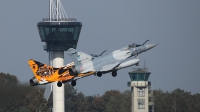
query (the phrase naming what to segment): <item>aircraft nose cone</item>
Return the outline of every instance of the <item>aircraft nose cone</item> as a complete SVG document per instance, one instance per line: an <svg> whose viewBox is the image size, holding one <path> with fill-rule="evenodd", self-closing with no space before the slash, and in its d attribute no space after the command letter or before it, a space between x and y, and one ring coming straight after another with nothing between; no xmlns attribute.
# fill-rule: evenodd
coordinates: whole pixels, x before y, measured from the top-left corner
<svg viewBox="0 0 200 112"><path fill-rule="evenodd" d="M158 45L156 44L148 44L146 45L148 49L148 50Z"/></svg>

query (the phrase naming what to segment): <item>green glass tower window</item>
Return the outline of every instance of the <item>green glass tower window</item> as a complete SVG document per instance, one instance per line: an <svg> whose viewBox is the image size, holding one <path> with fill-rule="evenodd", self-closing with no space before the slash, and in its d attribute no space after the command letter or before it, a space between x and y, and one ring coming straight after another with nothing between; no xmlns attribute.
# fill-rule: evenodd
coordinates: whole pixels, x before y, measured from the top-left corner
<svg viewBox="0 0 200 112"><path fill-rule="evenodd" d="M131 79L131 81L148 81L148 80L150 73L151 72L141 72L133 71L135 72L130 72L129 75Z"/></svg>
<svg viewBox="0 0 200 112"><path fill-rule="evenodd" d="M41 40L44 41L53 40L51 39L56 40L77 40L80 32L80 27L69 27L65 28L67 27L64 28L60 27L62 28L57 27L47 26L41 26L37 29L39 29Z"/></svg>
<svg viewBox="0 0 200 112"><path fill-rule="evenodd" d="M41 36L41 40L44 41L45 39L44 31L42 27L40 27L39 29L38 27L40 38Z"/></svg>
<svg viewBox="0 0 200 112"><path fill-rule="evenodd" d="M46 22L39 22L37 26L39 31L40 37L42 42L46 42L46 45L45 50L49 51L60 50L65 51L69 49L70 48L76 48L76 46L78 42L79 37L82 25L80 22Z"/></svg>

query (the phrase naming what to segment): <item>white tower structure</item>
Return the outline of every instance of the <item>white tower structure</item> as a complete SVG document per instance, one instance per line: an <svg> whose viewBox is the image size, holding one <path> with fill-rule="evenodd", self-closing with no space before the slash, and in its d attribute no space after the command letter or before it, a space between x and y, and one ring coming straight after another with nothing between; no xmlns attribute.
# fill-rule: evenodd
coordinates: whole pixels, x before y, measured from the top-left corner
<svg viewBox="0 0 200 112"><path fill-rule="evenodd" d="M66 51L70 48L76 48L78 41L82 25L82 23L81 22L77 22L77 18L68 18L60 0L56 0L56 2L53 0L49 0L49 18L44 18L42 22L38 22L37 25L41 41L46 43L46 44L43 49L49 52L49 61L50 65L56 68L58 68L64 65L64 51ZM64 84L60 87L57 86L57 82L56 82L54 83L53 84L53 112L63 112L65 111Z"/></svg>
<svg viewBox="0 0 200 112"><path fill-rule="evenodd" d="M151 89L151 82L148 81L149 75L150 77L150 72L148 72L146 68L140 68L128 73L131 79L131 82L128 82L128 87L131 87L132 92L131 95L131 112L154 112L154 108L153 95L153 91Z"/></svg>
<svg viewBox="0 0 200 112"><path fill-rule="evenodd" d="M59 87L57 86L57 82L54 82L53 85L53 112L65 112L65 102L64 98L65 100L64 93L64 85L63 83L61 87ZM50 65L56 68L58 68L64 65L64 51L51 51L49 52L50 58L49 57Z"/></svg>

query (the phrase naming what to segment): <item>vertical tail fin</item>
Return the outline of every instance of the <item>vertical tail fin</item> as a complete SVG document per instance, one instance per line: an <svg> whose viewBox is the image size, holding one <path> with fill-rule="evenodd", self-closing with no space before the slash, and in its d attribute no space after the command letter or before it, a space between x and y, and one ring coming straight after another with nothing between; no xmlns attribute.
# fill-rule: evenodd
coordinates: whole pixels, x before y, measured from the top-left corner
<svg viewBox="0 0 200 112"><path fill-rule="evenodd" d="M36 72L37 72L40 67L44 66L45 65L41 63L32 59L31 58L28 62L29 65L35 77L38 79L38 76Z"/></svg>
<svg viewBox="0 0 200 112"><path fill-rule="evenodd" d="M75 49L71 48L69 49L68 50L68 55L70 55L72 59L72 61L73 61L75 65L79 65L81 62L82 64L92 60L92 56L82 52L77 52Z"/></svg>
<svg viewBox="0 0 200 112"><path fill-rule="evenodd" d="M80 60L78 59L81 57L77 55L77 51L75 49L71 48L69 48L68 51L68 55L70 55L72 59L72 60L76 66L77 65L78 65Z"/></svg>
<svg viewBox="0 0 200 112"><path fill-rule="evenodd" d="M51 67L45 64L39 62L32 59L31 58L28 62L29 65L35 77L38 81L42 78L43 75L52 75L49 73L49 69L53 67ZM45 74L46 73L48 74Z"/></svg>

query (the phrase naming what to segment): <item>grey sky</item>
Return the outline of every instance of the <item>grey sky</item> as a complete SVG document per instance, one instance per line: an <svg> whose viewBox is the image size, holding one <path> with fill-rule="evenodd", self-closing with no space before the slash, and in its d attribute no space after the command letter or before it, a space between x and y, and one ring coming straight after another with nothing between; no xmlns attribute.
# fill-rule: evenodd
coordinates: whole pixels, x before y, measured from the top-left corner
<svg viewBox="0 0 200 112"><path fill-rule="evenodd" d="M151 41L147 43L159 44L160 45L146 52L138 57L142 60L139 66L143 66L144 60L146 60L146 65L152 73L150 77L154 89L158 89L160 88L165 91L171 91L177 88L180 88L193 93L200 93L200 71L200 50L200 1L198 0L128 0L124 1L118 0L86 0L82 1L72 0L62 0L63 5L67 14L71 17L75 16L83 25L78 43L77 50L90 54L98 54L107 49L107 53L132 43L142 43L148 39ZM43 50L44 43L41 43L36 25L43 18L48 17L48 0L0 0L0 15L1 19L0 24L0 72L8 73L16 75L22 82L28 82L33 75L27 63L28 59L34 59L48 64L48 53ZM118 71L118 76L114 78L109 74L104 74L101 78L92 76L78 80L75 88L87 95L100 94L102 95L106 90L115 89L122 91L130 89L127 85L127 83L130 79L128 73L131 70L136 67L130 67L125 69ZM71 62L70 58L65 52L65 64Z"/></svg>

